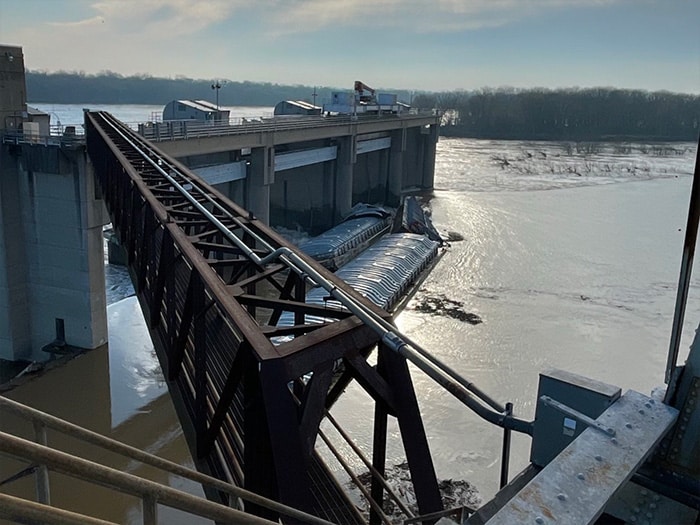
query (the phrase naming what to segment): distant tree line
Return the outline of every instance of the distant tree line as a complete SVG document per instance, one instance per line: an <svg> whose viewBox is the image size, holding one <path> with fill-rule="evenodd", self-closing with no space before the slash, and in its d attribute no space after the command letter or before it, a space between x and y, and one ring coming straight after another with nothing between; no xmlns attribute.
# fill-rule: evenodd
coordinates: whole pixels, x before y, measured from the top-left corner
<svg viewBox="0 0 700 525"><path fill-rule="evenodd" d="M624 140L695 141L700 131L700 96L686 94L605 88L577 89L501 89L413 94L405 90L378 90L397 93L399 100L411 102L414 107L445 109L453 118L446 119L441 131L442 135L498 139L563 140L581 141ZM161 78L144 75L127 77L113 72L106 72L95 75L72 72L49 73L29 70L26 75L29 102L91 104L164 104L175 99L202 99L214 101L217 93L211 88L215 80L192 79L183 77ZM273 106L283 100L303 100L313 102L313 86L220 80L222 87L218 90L219 104L225 106ZM330 101L331 92L352 89L346 88L316 87L316 104Z"/></svg>
<svg viewBox="0 0 700 525"><path fill-rule="evenodd" d="M51 73L32 71L27 71L26 78L28 101L38 103L147 104L165 104L176 99L202 99L212 101L216 100L216 93L212 86L217 80L190 79L185 77L167 78L160 78L148 76L124 76L112 72L90 75L82 73L64 72ZM313 103L313 87L298 85L287 85L242 81L218 80L221 87L218 91L219 104L225 106L273 106L283 100L306 100ZM330 98L331 88L325 87L316 87L316 103Z"/></svg>
<svg viewBox="0 0 700 525"><path fill-rule="evenodd" d="M529 89L525 90L507 89L485 89L475 92L452 92L417 95L413 100L414 106L447 110L453 117L442 129L442 135L498 139L560 140L589 141L601 140L696 141L700 130L700 96L687 94L606 88L585 89Z"/></svg>

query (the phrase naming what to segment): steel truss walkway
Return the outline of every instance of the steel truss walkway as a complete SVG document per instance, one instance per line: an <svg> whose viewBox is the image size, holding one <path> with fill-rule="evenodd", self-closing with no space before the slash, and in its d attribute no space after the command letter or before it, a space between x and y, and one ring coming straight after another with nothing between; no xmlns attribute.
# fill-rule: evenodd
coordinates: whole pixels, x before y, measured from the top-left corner
<svg viewBox="0 0 700 525"><path fill-rule="evenodd" d="M199 471L340 524L362 523L362 519L314 448L320 423L350 381L356 380L375 401L374 434L372 467L384 474L388 414L397 417L421 515L442 510L434 469L404 353L409 347L379 333L390 328L390 317L301 253L270 229L107 113L86 112L86 143L114 228L128 254L128 267L184 432ZM323 284L331 296L353 306L347 311L335 311L304 302L308 283ZM380 506L385 489L375 478L370 492ZM294 312L295 326L276 327L283 312ZM248 504L246 511L276 520L270 510ZM209 489L207 497L228 503L225 493ZM378 366L367 364L368 354L378 345ZM306 323L305 314L326 317L325 324ZM333 373L336 362L343 362L342 373ZM378 522L380 511L374 508L371 521Z"/></svg>

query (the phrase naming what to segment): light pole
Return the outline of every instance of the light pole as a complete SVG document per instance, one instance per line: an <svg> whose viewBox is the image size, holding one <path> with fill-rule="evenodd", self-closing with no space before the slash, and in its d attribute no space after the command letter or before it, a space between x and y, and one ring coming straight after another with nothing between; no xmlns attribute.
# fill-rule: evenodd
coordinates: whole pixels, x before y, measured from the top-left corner
<svg viewBox="0 0 700 525"><path fill-rule="evenodd" d="M313 100L313 104L315 108L316 105L316 99L317 95L316 88L314 85L314 90L312 94Z"/></svg>
<svg viewBox="0 0 700 525"><path fill-rule="evenodd" d="M217 111L216 118L217 123L220 119L219 106L219 91L221 87L221 83L217 80L215 83L211 85L212 90L215 90L216 94L216 107Z"/></svg>

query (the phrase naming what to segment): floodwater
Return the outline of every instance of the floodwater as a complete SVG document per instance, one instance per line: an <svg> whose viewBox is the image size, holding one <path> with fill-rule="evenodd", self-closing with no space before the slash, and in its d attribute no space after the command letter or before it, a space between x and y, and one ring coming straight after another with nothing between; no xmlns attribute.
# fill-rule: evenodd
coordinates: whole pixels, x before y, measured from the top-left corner
<svg viewBox="0 0 700 525"><path fill-rule="evenodd" d="M193 464L160 372L137 301L132 297L110 305L108 311L110 335L109 345L78 356L65 365L53 369L38 377L31 379L3 395L20 402L153 454L189 467ZM50 473L51 504L119 523L141 523L141 503L137 498ZM84 444L53 431L48 431L49 445L125 472L157 481L194 494L204 495L198 484L177 478L89 445ZM32 425L2 413L0 429L31 440L33 436ZM34 497L34 475L2 486L3 492L23 497ZM159 513L161 523L205 523L160 506ZM0 455L0 481L27 467L28 463L14 462Z"/></svg>
<svg viewBox="0 0 700 525"><path fill-rule="evenodd" d="M442 139L438 145L435 190L428 202L436 228L457 238L398 319L399 328L502 403L514 402L516 416L533 418L539 372L556 367L643 393L662 385L681 256L695 151L693 144L580 147L564 144ZM107 266L111 348L93 351L10 392L8 396L186 465L192 464L134 298L122 298L130 293L123 270ZM438 477L470 480L487 500L497 490L502 431L480 420L416 369L412 372ZM106 490L53 482L56 503L121 523L139 523L140 502ZM332 412L364 450L370 451L372 429L369 397L356 387L350 387ZM681 350L683 360L700 317L698 281L693 278ZM432 314L419 307L422 300L438 297L479 318L481 323L464 322L464 317ZM202 494L199 487L164 477L109 456L112 465ZM530 439L517 436L513 442L512 475L527 464ZM398 428L391 425L388 465L401 462ZM13 484L9 490L32 494L32 477ZM22 468L0 459L0 479ZM190 523L190 519L163 513L161 523ZM0 427L16 425L3 417ZM105 457L88 447L90 457Z"/></svg>
<svg viewBox="0 0 700 525"><path fill-rule="evenodd" d="M696 145L679 143L670 150L634 147L629 153L609 145L594 154L579 153L559 144L442 139L438 146L435 192L429 203L435 225L444 232L455 232L465 240L454 243L398 319L399 328L497 400L513 402L516 415L531 420L534 415L539 372L554 367L647 394L663 383L685 228ZM502 431L479 419L415 368L413 376L439 478L472 480L486 500L498 489ZM368 447L373 431L366 423L367 414L356 411L368 398L359 388L350 388L337 407L338 417ZM483 321L475 324L443 315L430 315L417 308L426 297L462 303L460 310ZM697 270L691 287L680 357L684 360L700 316ZM511 476L528 463L530 438L514 435Z"/></svg>

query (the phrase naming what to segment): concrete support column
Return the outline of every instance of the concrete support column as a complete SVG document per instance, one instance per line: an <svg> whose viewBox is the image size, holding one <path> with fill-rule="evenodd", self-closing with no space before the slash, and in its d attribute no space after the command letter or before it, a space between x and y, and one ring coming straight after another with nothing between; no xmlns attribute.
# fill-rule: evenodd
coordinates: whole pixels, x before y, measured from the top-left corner
<svg viewBox="0 0 700 525"><path fill-rule="evenodd" d="M107 343L107 329L102 227L108 220L103 202L98 198L91 168L87 163L84 148L23 146L10 154L3 150L0 174L0 340L0 357L12 360L23 359L42 361L51 356L41 348L52 344L59 350L69 347L92 349Z"/></svg>
<svg viewBox="0 0 700 525"><path fill-rule="evenodd" d="M258 219L269 225L270 215L270 185L274 183L274 160L275 150L273 146L263 146L265 147L255 148L251 151L251 163L249 167L247 191L248 193L247 200L248 208L255 216Z"/></svg>
<svg viewBox="0 0 700 525"><path fill-rule="evenodd" d="M413 162L410 167L409 184L407 185L413 188L420 188L422 187L425 152L423 130L426 128L413 128L411 131L410 143L415 150L415 157Z"/></svg>
<svg viewBox="0 0 700 525"><path fill-rule="evenodd" d="M388 148L383 150L379 151L379 155L380 175L381 185L383 189L382 202L386 202L389 194L390 168L390 164L389 160L390 154Z"/></svg>
<svg viewBox="0 0 700 525"><path fill-rule="evenodd" d="M356 150L356 144L355 135L342 137L339 142L336 164L335 185L335 194L334 203L336 220L343 217L351 210L353 203L353 177L355 164L357 159Z"/></svg>
<svg viewBox="0 0 700 525"><path fill-rule="evenodd" d="M26 171L22 175L25 185L25 230L30 273L32 324L32 350L34 359L48 358L47 354L41 351L43 346L55 342L82 348L95 348L107 342L107 328L102 226L109 221L103 201L98 198L92 167L88 162L84 148L46 148L41 150L23 147L22 158Z"/></svg>
<svg viewBox="0 0 700 525"><path fill-rule="evenodd" d="M89 309L90 329L86 331L74 326L72 330L77 330L75 337L81 336L84 345L89 348L96 348L107 342L108 336L107 329L106 296L105 283L103 226L110 222L110 218L98 188L92 164L89 160L85 151L81 149L77 151L74 161L74 176L78 177L81 188L80 204L82 221L82 233L86 249L85 259L88 287L90 291L89 300ZM71 336L71 332L67 329L66 336ZM85 257L80 251L78 257Z"/></svg>
<svg viewBox="0 0 700 525"><path fill-rule="evenodd" d="M21 197L18 167L18 157L9 153L9 147L0 145L0 327L0 358L10 360L31 359L31 322L29 278L24 229L22 218Z"/></svg>
<svg viewBox="0 0 700 525"><path fill-rule="evenodd" d="M403 188L404 172L404 160L406 148L406 128L393 131L391 137L391 146L389 156L389 172L387 188L387 195L386 204L397 207L400 202L401 194Z"/></svg>
<svg viewBox="0 0 700 525"><path fill-rule="evenodd" d="M433 124L428 129L428 133L423 136L423 152L424 150L423 161L422 188L425 189L433 189L434 185L435 162L436 154L436 146L439 136L439 129L437 124Z"/></svg>
<svg viewBox="0 0 700 525"><path fill-rule="evenodd" d="M322 191L321 210L323 217L318 221L321 228L324 230L331 228L334 224L334 193L335 189L334 174L334 162L330 161L327 161L322 164L321 170L322 184Z"/></svg>

